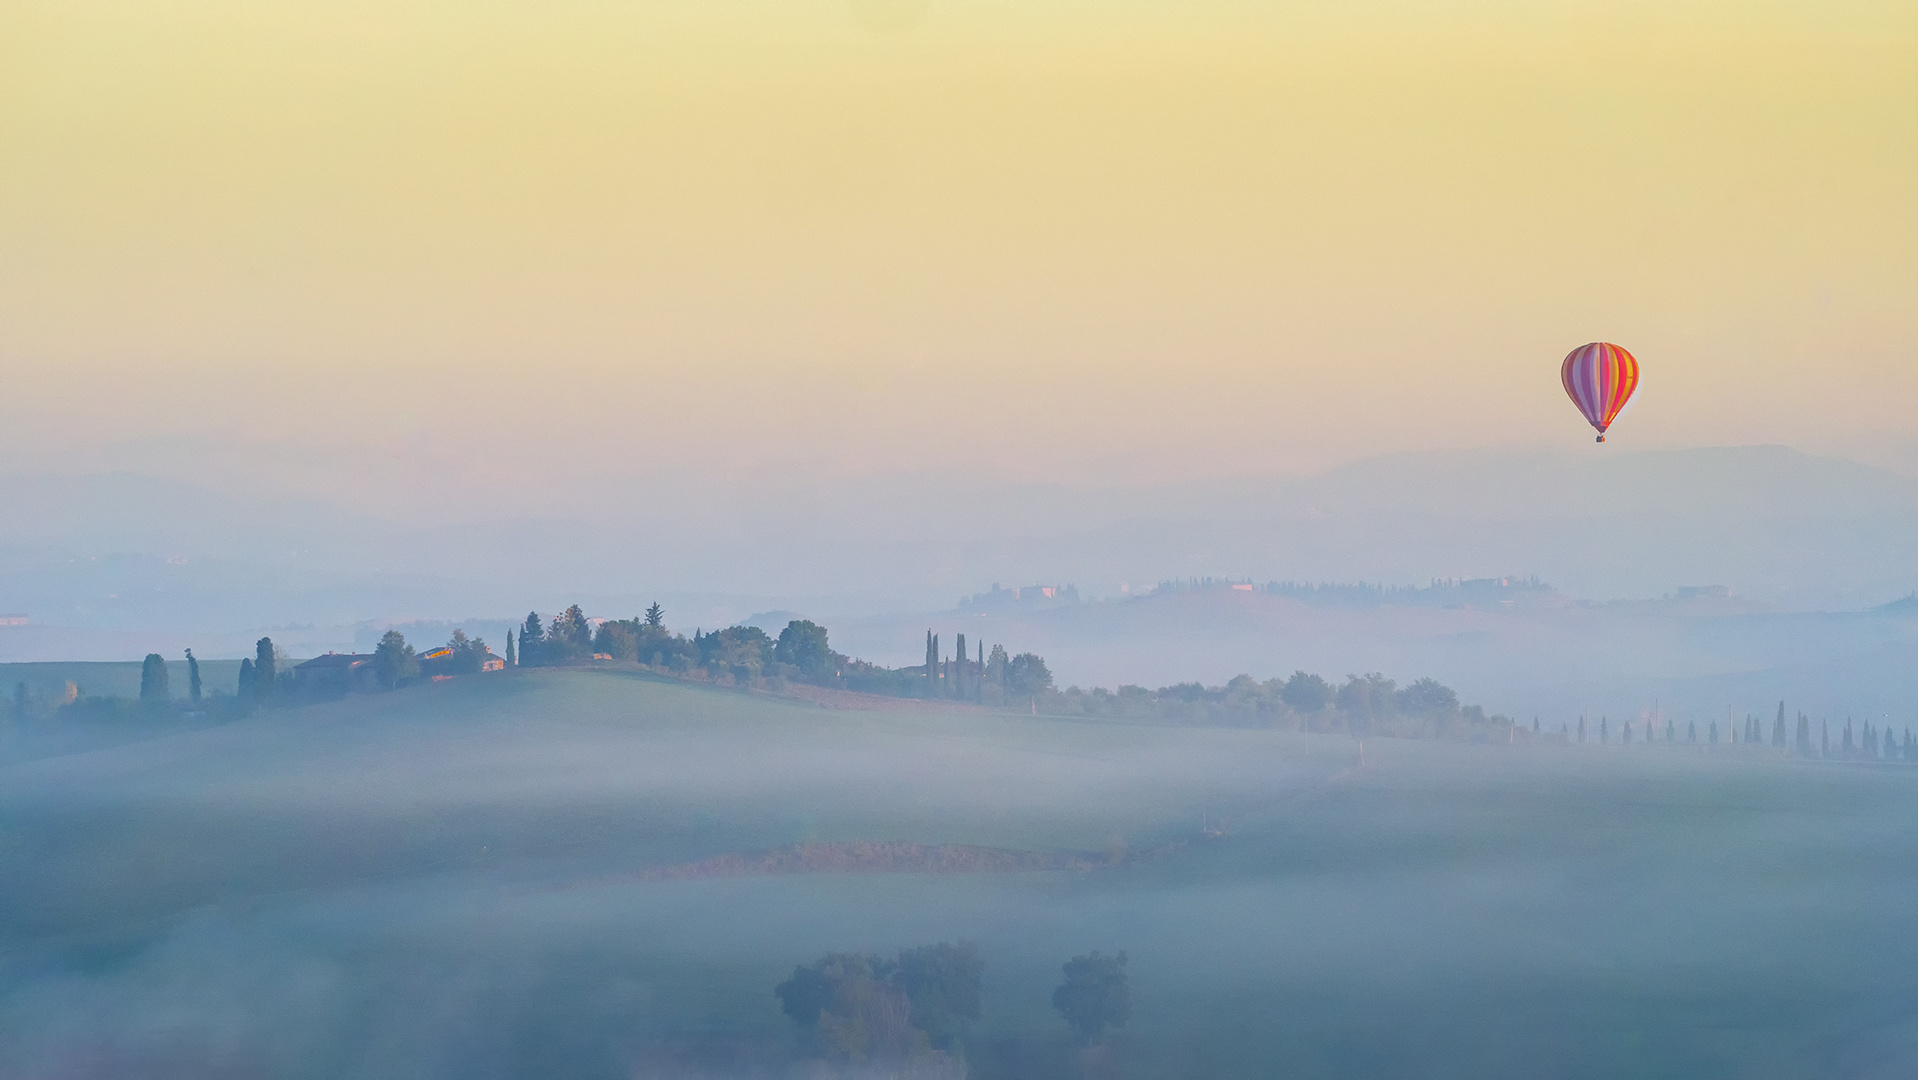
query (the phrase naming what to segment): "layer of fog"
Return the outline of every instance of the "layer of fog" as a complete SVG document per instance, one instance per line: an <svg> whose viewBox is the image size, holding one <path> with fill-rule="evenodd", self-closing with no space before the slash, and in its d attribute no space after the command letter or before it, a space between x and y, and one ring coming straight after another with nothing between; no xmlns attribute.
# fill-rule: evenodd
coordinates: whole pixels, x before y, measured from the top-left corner
<svg viewBox="0 0 1918 1080"><path fill-rule="evenodd" d="M972 714L846 715L620 677L574 673L430 686L89 753L0 766L0 826L10 869L0 886L0 1054L9 1076L625 1076L677 1046L699 1051L681 1075L768 1075L791 1038L770 986L818 953L965 938L980 942L988 969L978 1075L990 1077L992 1047L1064 1038L1046 1000L1063 958L1097 946L1131 954L1136 1018L1120 1043L1135 1076L1603 1076L1647 1068L1684 1074L1893 1076L1911 1060L1913 983L1912 774L1760 757L1595 747L1539 750L1372 741L1360 773L1350 739L1214 729L1114 727ZM807 876L643 882L641 867L808 839L878 839L1100 849L1194 839L1206 823L1224 836L1095 874Z"/></svg>

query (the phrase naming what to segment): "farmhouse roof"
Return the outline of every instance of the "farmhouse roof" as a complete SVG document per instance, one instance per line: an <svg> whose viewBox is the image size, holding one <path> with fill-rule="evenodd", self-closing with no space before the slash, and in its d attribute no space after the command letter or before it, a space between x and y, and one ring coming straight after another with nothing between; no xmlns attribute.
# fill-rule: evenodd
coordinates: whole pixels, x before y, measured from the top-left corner
<svg viewBox="0 0 1918 1080"><path fill-rule="evenodd" d="M296 666L294 670L349 669L360 663L372 660L373 654L341 653L328 653L306 661Z"/></svg>

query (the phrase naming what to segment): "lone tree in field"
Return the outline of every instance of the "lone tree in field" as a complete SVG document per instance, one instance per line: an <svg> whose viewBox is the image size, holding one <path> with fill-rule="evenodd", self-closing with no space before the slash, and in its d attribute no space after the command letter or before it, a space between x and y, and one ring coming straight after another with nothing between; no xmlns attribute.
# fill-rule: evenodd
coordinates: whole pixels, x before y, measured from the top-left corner
<svg viewBox="0 0 1918 1080"><path fill-rule="evenodd" d="M143 704L151 708L165 705L170 700L169 676L164 660L158 653L150 653L145 657L142 667L140 694L140 699Z"/></svg>
<svg viewBox="0 0 1918 1080"><path fill-rule="evenodd" d="M193 655L191 649L186 649L185 656L188 664L189 686L189 699L191 703L197 705L202 701L202 682L197 660Z"/></svg>
<svg viewBox="0 0 1918 1080"><path fill-rule="evenodd" d="M374 652L374 666L377 679L381 686L390 690L403 685L417 676L419 672L419 663L414 649L405 640L404 636L397 630L389 629L383 635Z"/></svg>
<svg viewBox="0 0 1918 1080"><path fill-rule="evenodd" d="M1130 999L1126 968L1127 958L1123 951L1109 958L1096 951L1071 959L1063 965L1064 982L1053 994L1052 1003L1075 1033L1087 1044L1097 1041L1109 1027L1123 1027L1130 1017Z"/></svg>

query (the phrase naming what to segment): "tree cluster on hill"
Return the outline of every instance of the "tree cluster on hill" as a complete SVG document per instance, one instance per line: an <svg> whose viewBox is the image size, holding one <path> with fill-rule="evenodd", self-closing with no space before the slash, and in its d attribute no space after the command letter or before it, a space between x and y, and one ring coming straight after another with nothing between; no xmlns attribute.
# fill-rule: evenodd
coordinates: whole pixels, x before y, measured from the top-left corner
<svg viewBox="0 0 1918 1080"><path fill-rule="evenodd" d="M665 628L663 610L655 603L640 618L600 621L596 628L577 604L546 622L537 612L529 613L515 636L509 634L508 653L520 667L556 667L602 660L634 663L666 674L718 684L776 689L789 682L891 696L943 699L993 705L1015 703L1051 691L1053 679L1042 658L1030 653L1011 655L996 645L988 657L982 643L976 659L967 658L964 635L958 635L956 655L944 655L937 635L928 630L926 663L895 669L852 658L832 648L826 628L806 619L791 620L775 638L756 626L736 625L710 632L696 629L691 638Z"/></svg>
<svg viewBox="0 0 1918 1080"><path fill-rule="evenodd" d="M1218 687L1186 682L1153 690L1126 684L1116 690L1071 688L1042 696L1038 710L1070 715L1286 728L1308 731L1424 738L1463 738L1507 740L1513 722L1504 716L1489 716L1477 705L1461 705L1454 690L1427 677L1402 687L1379 673L1351 676L1336 684L1316 674L1298 671L1288 678L1261 681L1243 674Z"/></svg>

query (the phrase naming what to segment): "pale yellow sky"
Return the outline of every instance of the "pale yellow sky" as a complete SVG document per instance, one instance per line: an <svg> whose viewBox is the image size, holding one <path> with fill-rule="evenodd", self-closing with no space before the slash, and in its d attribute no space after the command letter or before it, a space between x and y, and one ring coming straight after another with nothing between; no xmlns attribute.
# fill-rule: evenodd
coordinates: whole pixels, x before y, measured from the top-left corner
<svg viewBox="0 0 1918 1080"><path fill-rule="evenodd" d="M511 483L536 488L586 454L595 470L733 471L798 460L851 471L965 462L1039 478L1124 480L1298 469L1416 447L1582 444L1590 436L1556 385L1559 357L1593 338L1625 344L1646 367L1640 399L1615 430L1626 447L1782 441L1918 469L1918 5L1907 3L1458 2L1298 3L831 0L784 2L0 0L0 354L8 461L215 470L240 448L358 461L396 455L429 472L520 444Z"/></svg>

